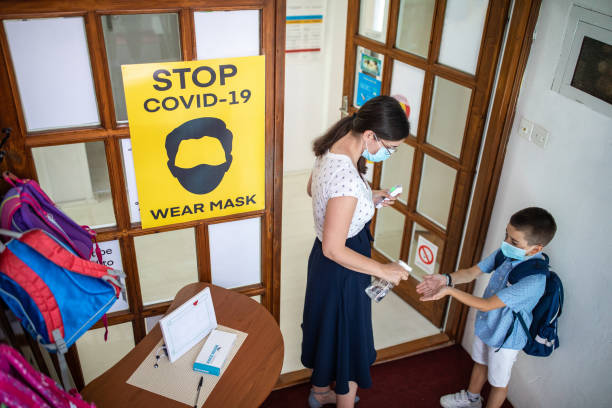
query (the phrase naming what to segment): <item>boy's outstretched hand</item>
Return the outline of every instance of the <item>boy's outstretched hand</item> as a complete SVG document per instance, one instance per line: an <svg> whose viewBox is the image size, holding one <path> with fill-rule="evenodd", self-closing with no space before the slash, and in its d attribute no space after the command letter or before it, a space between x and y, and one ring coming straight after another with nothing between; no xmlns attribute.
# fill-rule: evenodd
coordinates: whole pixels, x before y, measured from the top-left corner
<svg viewBox="0 0 612 408"><path fill-rule="evenodd" d="M437 291L430 292L427 294L420 297L421 302L422 301L431 301L438 300L446 296L451 288L447 286L442 286L444 287L440 287Z"/></svg>
<svg viewBox="0 0 612 408"><path fill-rule="evenodd" d="M422 295L420 300L436 300L434 299L425 299L437 293L442 287L446 287L447 281L446 277L444 275L436 274L424 276L423 281L417 285L416 289L417 293Z"/></svg>

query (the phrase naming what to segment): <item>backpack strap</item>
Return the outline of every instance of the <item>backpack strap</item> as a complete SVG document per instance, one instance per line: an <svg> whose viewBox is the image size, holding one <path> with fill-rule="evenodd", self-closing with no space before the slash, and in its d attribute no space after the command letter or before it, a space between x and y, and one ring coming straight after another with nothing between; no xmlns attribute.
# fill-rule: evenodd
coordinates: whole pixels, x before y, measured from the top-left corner
<svg viewBox="0 0 612 408"><path fill-rule="evenodd" d="M518 319L520 324L524 331L527 336L529 342L531 341L531 337L529 329L526 324L521 314L516 312L513 312L514 316Z"/></svg>
<svg viewBox="0 0 612 408"><path fill-rule="evenodd" d="M8 171L2 172L2 176L6 182L7 182L14 187L18 184L25 184L25 181L20 179L17 177L12 173Z"/></svg>
<svg viewBox="0 0 612 408"><path fill-rule="evenodd" d="M508 277L508 281L510 284L514 284L526 277L529 276L542 274L548 276L549 272L549 258L546 254L542 253L544 259L538 258L532 258L522 262L512 269Z"/></svg>
<svg viewBox="0 0 612 408"><path fill-rule="evenodd" d="M514 328L515 323L518 318L519 322L526 334L528 339L528 343L532 340L531 337L529 330L520 312L517 312L513 311L513 318L512 323L508 329L502 343L495 351L496 352L497 352L501 349L508 339L512 333Z"/></svg>
<svg viewBox="0 0 612 408"><path fill-rule="evenodd" d="M496 269L508 258L504 256L503 252L500 250L499 249L495 257L494 266L494 270Z"/></svg>
<svg viewBox="0 0 612 408"><path fill-rule="evenodd" d="M56 329L52 332L54 341L57 347L57 353L58 361L60 369L60 375L65 392L70 390L76 388L70 372L69 368L65 359L65 354L68 350L64 339L59 330Z"/></svg>
<svg viewBox="0 0 612 408"><path fill-rule="evenodd" d="M512 322L507 331L503 341L499 347L495 350L495 352L499 352L499 351L504 345L510 336L514 328L514 324L516 319L516 317L514 314L516 312L513 312L513 319Z"/></svg>

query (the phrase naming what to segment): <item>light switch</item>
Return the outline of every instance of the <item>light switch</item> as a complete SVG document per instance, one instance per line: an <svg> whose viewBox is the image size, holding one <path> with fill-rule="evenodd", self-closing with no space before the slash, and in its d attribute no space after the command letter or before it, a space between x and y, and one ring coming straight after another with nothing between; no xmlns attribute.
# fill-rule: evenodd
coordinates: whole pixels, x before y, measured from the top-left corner
<svg viewBox="0 0 612 408"><path fill-rule="evenodd" d="M518 131L519 135L529 141L531 137L534 126L532 122L523 117L520 122Z"/></svg>
<svg viewBox="0 0 612 408"><path fill-rule="evenodd" d="M549 132L545 129L539 125L535 125L532 132L531 139L533 143L542 148L544 148L547 146L549 137Z"/></svg>

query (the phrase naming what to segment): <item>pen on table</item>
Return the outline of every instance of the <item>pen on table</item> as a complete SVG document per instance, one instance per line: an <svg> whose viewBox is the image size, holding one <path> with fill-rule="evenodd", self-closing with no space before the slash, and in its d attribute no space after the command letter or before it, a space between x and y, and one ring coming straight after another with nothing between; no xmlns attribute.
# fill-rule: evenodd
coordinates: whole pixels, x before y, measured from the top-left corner
<svg viewBox="0 0 612 408"><path fill-rule="evenodd" d="M203 376L201 376L201 377L198 384L197 389L196 400L195 398L194 408L198 408L197 406L200 392L203 382Z"/></svg>

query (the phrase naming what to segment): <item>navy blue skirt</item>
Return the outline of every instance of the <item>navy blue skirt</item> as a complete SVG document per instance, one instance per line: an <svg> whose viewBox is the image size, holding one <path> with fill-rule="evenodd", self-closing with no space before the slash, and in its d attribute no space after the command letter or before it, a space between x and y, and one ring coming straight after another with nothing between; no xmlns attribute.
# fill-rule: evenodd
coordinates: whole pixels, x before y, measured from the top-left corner
<svg viewBox="0 0 612 408"><path fill-rule="evenodd" d="M336 381L336 394L345 394L349 392L348 381L355 381L360 388L371 388L370 367L376 359L372 330L371 301L364 291L371 281L371 276L347 269L323 255L321 241L316 238L308 262L308 274L302 325L303 335L301 361L304 366L313 369L311 383L316 386L325 387ZM371 236L368 222L362 230L354 237L347 239L346 246L365 256L371 257Z"/></svg>

